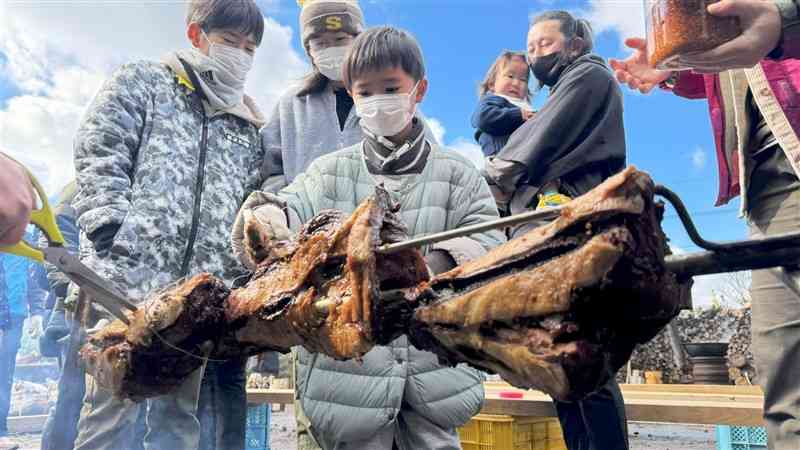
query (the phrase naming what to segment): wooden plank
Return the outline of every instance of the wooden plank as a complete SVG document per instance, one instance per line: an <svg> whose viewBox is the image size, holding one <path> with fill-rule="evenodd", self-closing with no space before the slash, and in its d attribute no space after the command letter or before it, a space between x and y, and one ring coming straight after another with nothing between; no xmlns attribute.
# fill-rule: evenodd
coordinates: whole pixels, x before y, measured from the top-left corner
<svg viewBox="0 0 800 450"><path fill-rule="evenodd" d="M648 393L665 392L711 394L750 395L764 395L760 386L709 385L662 384L620 384L622 391L627 393L644 392ZM484 383L486 390L518 390L507 383L498 381L491 381Z"/></svg>
<svg viewBox="0 0 800 450"><path fill-rule="evenodd" d="M684 400L688 402L699 401L711 401L728 402L751 401L759 402L764 398L760 391L754 391L747 388L741 392L734 390L724 390L717 393L713 392L707 393L694 389L690 389L686 391L676 389L671 391L660 389L647 390L643 389L628 389L628 386L622 386L622 390L624 398L629 399L650 399L654 401L661 399L674 401L679 400ZM518 389L508 386L503 387L495 385L493 386L485 386L486 396L499 396L501 392L512 392L518 395L521 394L525 398L532 398L541 399L541 394L536 391L531 391Z"/></svg>
<svg viewBox="0 0 800 450"><path fill-rule="evenodd" d="M762 398L752 397L730 401L710 401L702 399L690 400L686 398L672 399L660 395L651 399L645 396L625 397L625 404L628 420L634 421L674 423L743 425L763 425L762 412ZM498 394L488 392L482 413L520 416L547 417L555 416L555 411L550 397L542 393L526 393L522 399L512 399L500 398Z"/></svg>
<svg viewBox="0 0 800 450"><path fill-rule="evenodd" d="M752 395L752 389L743 389L751 395L730 395L670 392L662 388L653 389L651 393L639 388L628 390L623 385L623 393L628 421L705 424L754 425L763 425L763 395ZM525 416L548 417L556 414L550 397L541 392L521 390L505 385L494 383L486 387L486 400L482 413ZM499 397L501 391L521 393L523 399L508 399ZM712 388L705 391L736 392L734 388L720 390ZM702 388L695 386L687 391L702 392ZM664 386L662 385L645 385L649 386Z"/></svg>
<svg viewBox="0 0 800 450"><path fill-rule="evenodd" d="M266 403L273 404L292 404L294 401L294 389L247 389L247 401L251 404L262 404Z"/></svg>
<svg viewBox="0 0 800 450"><path fill-rule="evenodd" d="M555 408L550 397L538 399L527 398L525 399L506 399L487 395L482 409L480 413L488 414L534 417L557 417Z"/></svg>
<svg viewBox="0 0 800 450"><path fill-rule="evenodd" d="M688 403L684 401L665 401L661 400L657 402L632 400L634 401L626 401L625 406L629 420L636 421L675 423L702 424L714 425L718 424L756 426L764 426L762 402L740 403L724 402L701 402Z"/></svg>
<svg viewBox="0 0 800 450"><path fill-rule="evenodd" d="M669 384L624 384L620 385L623 392L645 392L649 393L662 392L694 393L703 394L709 394L752 395L763 396L763 391L760 386L745 386L723 385L691 385Z"/></svg>
<svg viewBox="0 0 800 450"><path fill-rule="evenodd" d="M623 385L622 387L628 421L703 424L723 424L756 426L763 425L763 396L760 389L749 386L654 385ZM556 413L550 397L538 391L516 389L504 383L490 382L485 385L486 399L481 413L536 417L554 417ZM267 390L248 390L248 403L260 403L291 404L294 399L293 389L269 389ZM509 391L523 394L521 399L500 398L501 391Z"/></svg>
<svg viewBox="0 0 800 450"><path fill-rule="evenodd" d="M670 389L661 388L660 385L621 385L624 399L647 399L655 402L661 399L671 401L683 400L687 402L707 401L712 402L746 402L751 401L759 403L763 400L762 390L749 387L742 389L733 386L717 386L727 389L705 389L705 386L684 386L690 389L681 389L681 385L672 385L677 386ZM485 386L487 396L498 395L502 391L522 394L524 398L534 398L541 399L535 391L517 389L507 385L494 384ZM655 386L650 390L645 386Z"/></svg>
<svg viewBox="0 0 800 450"><path fill-rule="evenodd" d="M33 415L29 416L9 416L7 419L7 428L10 433L39 433L43 431L46 420L48 416L46 415Z"/></svg>

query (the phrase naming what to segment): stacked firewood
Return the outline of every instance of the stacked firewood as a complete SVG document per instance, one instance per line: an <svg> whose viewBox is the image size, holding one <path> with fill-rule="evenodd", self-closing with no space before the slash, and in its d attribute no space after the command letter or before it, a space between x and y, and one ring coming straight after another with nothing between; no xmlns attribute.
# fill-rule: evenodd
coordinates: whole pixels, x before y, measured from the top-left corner
<svg viewBox="0 0 800 450"><path fill-rule="evenodd" d="M653 340L635 349L630 361L632 370L663 372L663 382L668 383L678 383L691 381L691 363L682 346L683 343L718 342L729 342L727 361L731 381L737 384L747 384L754 381L755 372L753 356L750 350L750 306L739 309L716 308L688 311L684 311L671 322L676 328L678 336L678 345L671 341L668 328L663 329ZM627 373L624 369L618 376L618 380L624 381ZM676 346L678 351L676 358Z"/></svg>
<svg viewBox="0 0 800 450"><path fill-rule="evenodd" d="M749 304L743 308L734 312L739 319L736 323L736 327L729 343L727 358L730 379L737 385L756 384L756 372L754 358L751 349L751 310Z"/></svg>
<svg viewBox="0 0 800 450"><path fill-rule="evenodd" d="M675 384L682 382L688 374L687 369L681 370L680 366L676 363L673 347L670 342L668 330L664 329L653 339L649 342L636 348L630 360L632 370L649 371L662 371L662 379L664 383ZM627 373L626 371L621 373L621 380L625 380Z"/></svg>

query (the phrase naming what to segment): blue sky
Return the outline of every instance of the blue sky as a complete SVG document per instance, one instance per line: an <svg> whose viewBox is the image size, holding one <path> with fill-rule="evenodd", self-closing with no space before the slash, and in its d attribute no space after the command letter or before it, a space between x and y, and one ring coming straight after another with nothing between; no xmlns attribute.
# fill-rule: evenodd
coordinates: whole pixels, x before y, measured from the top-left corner
<svg viewBox="0 0 800 450"><path fill-rule="evenodd" d="M71 177L70 140L81 111L101 82L119 63L140 58L157 59L166 51L186 44L183 36L184 4L168 1L135 2L93 1L69 3L7 2L0 6L0 14L9 18L9 26L0 31L0 144L30 164L52 191ZM420 0L361 0L368 25L391 24L408 29L418 37L426 57L430 89L422 110L439 124L446 143L464 151L475 152L469 118L477 102L476 87L492 62L502 49L524 49L530 15L546 9L569 9L591 19L596 30L596 52L605 58L625 56L621 34L632 34L643 28L639 1L599 0L572 1ZM737 217L738 200L723 208L713 208L717 187L716 158L705 101L688 101L660 91L646 97L624 90L629 162L651 173L656 181L675 189L689 206L704 237L721 241L746 237L745 224ZM286 85L301 76L307 67L297 32L299 10L294 0L258 0L267 17L267 32L247 89L267 112ZM688 251L696 251L672 212L668 212L664 226L674 245ZM546 100L545 92L539 94L538 103Z"/></svg>

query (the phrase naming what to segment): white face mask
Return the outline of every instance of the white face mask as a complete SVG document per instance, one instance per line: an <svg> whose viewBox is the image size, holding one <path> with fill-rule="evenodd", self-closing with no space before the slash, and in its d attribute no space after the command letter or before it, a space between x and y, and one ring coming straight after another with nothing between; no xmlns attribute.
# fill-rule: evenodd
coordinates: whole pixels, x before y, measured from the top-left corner
<svg viewBox="0 0 800 450"><path fill-rule="evenodd" d="M342 73L342 69L346 53L350 46L338 46L336 47L330 47L311 51L312 57L316 66L322 75L333 81L341 81L343 77Z"/></svg>
<svg viewBox="0 0 800 450"><path fill-rule="evenodd" d="M389 94L375 95L368 97L360 97L354 101L357 113L361 120L361 126L377 136L391 137L400 133L412 120L416 109L416 93L419 81L409 93L399 94Z"/></svg>
<svg viewBox="0 0 800 450"><path fill-rule="evenodd" d="M207 57L194 48L193 57L189 62L199 74L212 72L212 80L201 78L205 88L206 94L210 101L222 107L232 107L242 102L246 78L253 65L253 56L241 49L228 46L210 41L205 33L201 30L202 34L209 43L209 53Z"/></svg>

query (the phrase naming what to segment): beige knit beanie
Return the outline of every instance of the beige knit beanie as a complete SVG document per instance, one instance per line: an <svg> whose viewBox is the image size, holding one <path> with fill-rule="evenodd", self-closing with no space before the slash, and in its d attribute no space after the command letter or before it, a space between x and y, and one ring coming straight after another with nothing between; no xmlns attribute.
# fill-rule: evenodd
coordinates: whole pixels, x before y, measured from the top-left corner
<svg viewBox="0 0 800 450"><path fill-rule="evenodd" d="M364 28L364 17L357 0L298 0L298 4L302 7L300 18L301 39L304 47L308 48L308 42L311 37L327 31L343 31L353 35L361 33Z"/></svg>

